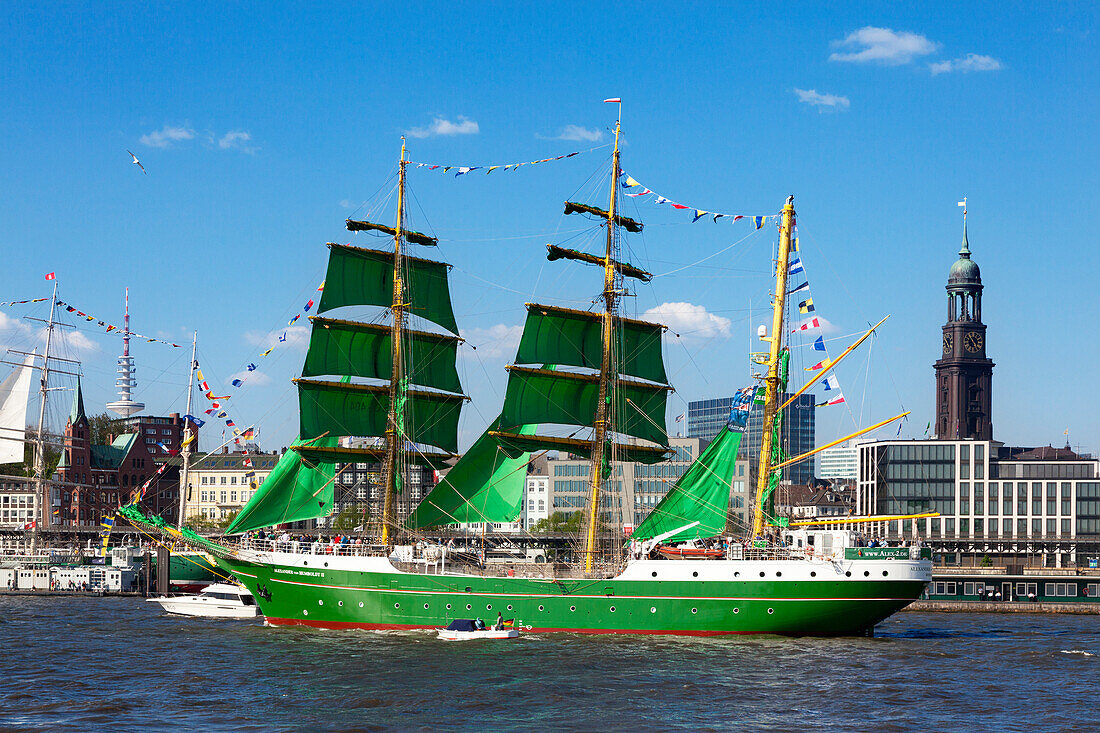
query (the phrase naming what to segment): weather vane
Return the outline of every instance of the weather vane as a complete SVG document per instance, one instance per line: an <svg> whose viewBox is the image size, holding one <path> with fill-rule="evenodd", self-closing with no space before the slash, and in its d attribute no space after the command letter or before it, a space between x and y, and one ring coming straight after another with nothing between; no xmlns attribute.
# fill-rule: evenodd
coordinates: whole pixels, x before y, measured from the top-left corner
<svg viewBox="0 0 1100 733"><path fill-rule="evenodd" d="M964 225L966 221L967 211L967 197L964 196L963 200L958 202L958 206L965 208L963 212L964 220Z"/></svg>

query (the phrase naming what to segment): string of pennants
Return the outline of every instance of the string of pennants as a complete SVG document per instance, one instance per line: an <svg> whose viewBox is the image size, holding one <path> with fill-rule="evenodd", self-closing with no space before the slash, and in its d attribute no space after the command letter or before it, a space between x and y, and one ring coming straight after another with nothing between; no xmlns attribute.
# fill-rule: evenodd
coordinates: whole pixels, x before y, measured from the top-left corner
<svg viewBox="0 0 1100 733"><path fill-rule="evenodd" d="M75 314L90 323L94 323L100 327L105 328L108 334L117 332L118 335L129 336L133 338L138 338L150 343L162 343L177 348L181 348L181 345L165 340L151 337L116 326L86 313L60 300L56 300L56 305L65 309L67 312Z"/></svg>
<svg viewBox="0 0 1100 733"><path fill-rule="evenodd" d="M792 329L790 333L806 332L810 334L821 329L821 318L817 315L810 289L809 282L799 255L795 254L788 262L788 276L802 274L806 281L787 292L788 296L798 296L798 313L805 318L798 326ZM833 372L825 376L821 382L824 393L824 401L818 404L818 407L842 404L846 402L837 377ZM825 352L825 357L811 366L804 369L807 371L817 371L830 368L834 361L828 357L823 335L817 335L812 344L812 352ZM797 239L795 239L795 251L798 252Z"/></svg>
<svg viewBox="0 0 1100 733"><path fill-rule="evenodd" d="M516 163L474 166L447 165L408 161L417 168L425 168L429 170L437 170L443 173L455 172L455 177L481 170L485 171L486 175L498 170L503 171L509 170L514 171L522 167L559 161L607 147L606 144L588 149L539 160Z"/></svg>
<svg viewBox="0 0 1100 733"><path fill-rule="evenodd" d="M32 303L37 303L47 301L51 298L35 298L33 299L5 302L0 303L0 306L5 307L10 307L16 305Z"/></svg>
<svg viewBox="0 0 1100 733"><path fill-rule="evenodd" d="M624 171L619 171L622 178L620 186L625 189L641 188L641 191L629 192L624 195L636 198L649 195L655 196L655 203L662 205L670 205L673 209L689 211L693 213L693 223L698 221L702 218L708 216L716 223L721 219L726 218L733 222L743 219L750 219L757 230L763 228L770 218L773 222L778 222L778 217L774 215L755 215L735 214L711 211L679 203L657 193L639 182Z"/></svg>

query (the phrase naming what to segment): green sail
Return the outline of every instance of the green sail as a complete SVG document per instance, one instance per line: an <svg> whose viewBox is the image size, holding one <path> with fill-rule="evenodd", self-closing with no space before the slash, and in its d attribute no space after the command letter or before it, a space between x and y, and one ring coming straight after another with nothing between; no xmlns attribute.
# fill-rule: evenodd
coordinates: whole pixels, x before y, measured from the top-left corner
<svg viewBox="0 0 1100 733"><path fill-rule="evenodd" d="M567 372L511 367L501 420L504 425L551 424L593 426L599 394L599 377ZM611 407L614 431L663 445L668 446L667 434L664 428L667 388L620 379L614 391L615 399Z"/></svg>
<svg viewBox="0 0 1100 733"><path fill-rule="evenodd" d="M360 305L371 305L389 308L393 301L393 253L338 244L330 244L330 255L323 293L318 308L319 313L345 306ZM459 334L450 299L446 264L413 257L403 257L406 298L409 302L408 312L430 321L455 334Z"/></svg>
<svg viewBox="0 0 1100 733"><path fill-rule="evenodd" d="M700 523L663 540L669 542L717 536L726 528L731 489L731 481L735 471L737 457L743 433L724 427L721 431L632 534L635 539L649 539L695 522Z"/></svg>
<svg viewBox="0 0 1100 733"><path fill-rule="evenodd" d="M534 304L528 304L528 314L515 361L521 365L551 362L600 370L602 358L602 314ZM662 355L662 335L664 327L658 324L628 319L616 319L616 343L614 348L618 356L618 373L665 384L667 380Z"/></svg>
<svg viewBox="0 0 1100 733"><path fill-rule="evenodd" d="M488 431L498 428L500 421L499 416L482 435L419 504L406 522L412 529L458 522L513 522L522 510L529 454L523 453L516 457L510 457ZM513 430L524 436L534 433L535 425L523 425Z"/></svg>
<svg viewBox="0 0 1100 733"><path fill-rule="evenodd" d="M308 460L293 450L288 450L281 457L266 480L262 483L226 530L226 534L237 534L260 528L296 521L326 516L331 513L334 499L334 484L335 468L333 462ZM326 438L316 441L309 441L310 445L333 447L338 445L338 438ZM296 440L294 445L302 445L301 441Z"/></svg>
<svg viewBox="0 0 1100 733"><path fill-rule="evenodd" d="M384 387L297 379L300 411L300 430L303 438L312 438L324 435L337 436L381 436L385 434L389 407L389 387ZM465 397L413 390L409 390L405 399L403 433L408 440L435 446L452 453L458 452L458 423L461 405Z"/></svg>
<svg viewBox="0 0 1100 733"><path fill-rule="evenodd" d="M390 326L318 317L311 317L313 327L302 376L342 375L389 380L392 375L392 342ZM403 351L406 355L405 370L411 383L456 393L462 391L456 367L458 339L454 337L406 329L403 333Z"/></svg>

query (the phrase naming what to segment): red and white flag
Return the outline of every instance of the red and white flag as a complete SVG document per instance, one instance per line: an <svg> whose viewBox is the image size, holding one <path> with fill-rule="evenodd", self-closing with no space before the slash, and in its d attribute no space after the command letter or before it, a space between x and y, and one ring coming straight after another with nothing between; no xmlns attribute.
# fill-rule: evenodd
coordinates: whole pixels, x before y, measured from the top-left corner
<svg viewBox="0 0 1100 733"><path fill-rule="evenodd" d="M819 318L815 317L804 322L796 329L792 330L792 332L799 331L803 331L820 328L820 322Z"/></svg>
<svg viewBox="0 0 1100 733"><path fill-rule="evenodd" d="M55 272L50 272L45 275L45 280L48 281L56 280L56 277Z"/></svg>
<svg viewBox="0 0 1100 733"><path fill-rule="evenodd" d="M841 395L829 400L824 404L828 405L835 405L840 404L846 402L844 397L841 393Z"/></svg>
<svg viewBox="0 0 1100 733"><path fill-rule="evenodd" d="M604 101L604 103L621 103L621 98L608 98L602 101Z"/></svg>

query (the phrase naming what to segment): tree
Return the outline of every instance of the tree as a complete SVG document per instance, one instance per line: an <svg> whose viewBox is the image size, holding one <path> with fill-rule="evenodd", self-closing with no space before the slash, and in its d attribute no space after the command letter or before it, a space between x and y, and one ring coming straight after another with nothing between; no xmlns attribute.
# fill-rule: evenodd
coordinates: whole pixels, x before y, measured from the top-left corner
<svg viewBox="0 0 1100 733"><path fill-rule="evenodd" d="M104 412L99 414L89 416L88 419L90 445L106 445L110 444L110 437L113 432L113 423L114 421L108 413Z"/></svg>
<svg viewBox="0 0 1100 733"><path fill-rule="evenodd" d="M349 531L353 531L366 522L370 516L369 506L361 504L357 504L348 506L342 510L333 518L332 530Z"/></svg>
<svg viewBox="0 0 1100 733"><path fill-rule="evenodd" d="M24 459L23 463L12 463L0 465L0 475L9 475L33 477L36 463L35 454L36 447L34 441L37 435L37 430L28 427L25 436ZM46 458L46 466L45 475L47 479L52 476L61 458L61 451L47 444L45 448ZM57 443L59 439L53 436L47 435L47 440Z"/></svg>
<svg viewBox="0 0 1100 733"><path fill-rule="evenodd" d="M223 531L229 527L230 525L236 518L239 513L239 510L231 512L224 518L218 522L216 526Z"/></svg>
<svg viewBox="0 0 1100 733"><path fill-rule="evenodd" d="M532 532L541 533L571 533L575 534L580 532L583 518L583 511L567 512L555 511L546 518L538 521L532 528Z"/></svg>

